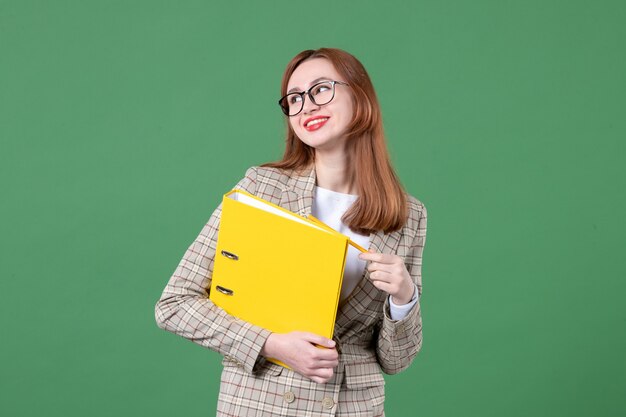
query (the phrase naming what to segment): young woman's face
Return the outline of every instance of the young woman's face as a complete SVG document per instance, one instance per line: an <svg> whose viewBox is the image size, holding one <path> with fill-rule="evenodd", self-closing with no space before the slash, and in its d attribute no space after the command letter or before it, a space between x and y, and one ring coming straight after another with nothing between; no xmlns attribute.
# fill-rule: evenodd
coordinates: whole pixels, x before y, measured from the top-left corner
<svg viewBox="0 0 626 417"><path fill-rule="evenodd" d="M304 105L302 110L299 114L289 117L289 123L299 139L306 144L318 150L331 150L343 145L346 129L353 117L353 106L349 87L345 85L335 84L335 94L333 99L328 103L320 106L313 103L308 95L304 95ZM292 74L288 82L287 91L303 92L321 81L345 81L338 73L330 61L324 58L315 58L301 63Z"/></svg>

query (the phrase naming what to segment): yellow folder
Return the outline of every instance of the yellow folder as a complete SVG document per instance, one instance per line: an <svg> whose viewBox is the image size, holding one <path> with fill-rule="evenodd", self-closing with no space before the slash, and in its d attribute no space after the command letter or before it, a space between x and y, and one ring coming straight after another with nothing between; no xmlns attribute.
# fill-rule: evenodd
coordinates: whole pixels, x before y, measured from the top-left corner
<svg viewBox="0 0 626 417"><path fill-rule="evenodd" d="M218 235L216 254L209 298L231 315L274 332L285 333L296 330L305 331L332 338L340 294L348 243L363 252L367 251L348 238L311 216L305 218L246 192L239 190L234 190L224 195ZM274 359L269 359L276 363L287 366Z"/></svg>

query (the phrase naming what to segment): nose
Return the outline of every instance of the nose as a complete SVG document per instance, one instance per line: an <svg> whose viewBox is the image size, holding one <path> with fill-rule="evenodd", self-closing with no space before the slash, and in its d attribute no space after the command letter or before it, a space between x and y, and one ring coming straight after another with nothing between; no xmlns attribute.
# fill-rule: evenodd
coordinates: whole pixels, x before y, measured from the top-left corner
<svg viewBox="0 0 626 417"><path fill-rule="evenodd" d="M320 106L316 105L306 93L303 98L304 99L303 108L303 112L304 114L308 114L319 109Z"/></svg>

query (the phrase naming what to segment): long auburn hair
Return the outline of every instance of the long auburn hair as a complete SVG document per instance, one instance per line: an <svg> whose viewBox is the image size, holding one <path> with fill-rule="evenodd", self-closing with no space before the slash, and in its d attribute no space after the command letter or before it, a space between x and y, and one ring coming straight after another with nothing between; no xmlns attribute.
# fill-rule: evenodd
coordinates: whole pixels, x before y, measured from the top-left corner
<svg viewBox="0 0 626 417"><path fill-rule="evenodd" d="M347 174L349 182L354 183L359 197L341 219L352 230L358 233L367 234L380 230L387 233L401 229L407 220L408 212L407 197L391 164L384 133L380 106L372 83L362 63L352 55L345 51L333 48L321 48L316 50L306 50L299 53L289 62L282 77L281 90L281 97L286 94L289 79L297 67L305 61L315 58L324 58L330 61L351 89L354 113L353 119L346 130ZM315 159L315 149L299 140L287 119L286 146L282 160L263 164L262 166L302 172L311 166Z"/></svg>

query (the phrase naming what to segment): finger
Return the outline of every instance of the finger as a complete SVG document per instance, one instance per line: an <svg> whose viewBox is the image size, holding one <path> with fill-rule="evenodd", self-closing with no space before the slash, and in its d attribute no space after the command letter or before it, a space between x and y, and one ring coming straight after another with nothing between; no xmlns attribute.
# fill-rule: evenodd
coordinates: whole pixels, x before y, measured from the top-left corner
<svg viewBox="0 0 626 417"><path fill-rule="evenodd" d="M337 367L339 362L338 360L319 360L317 363L319 368L329 368L333 369Z"/></svg>
<svg viewBox="0 0 626 417"><path fill-rule="evenodd" d="M316 372L320 370L321 369L330 369L332 370L338 366L339 361L337 360L314 360L306 366L306 370L307 369L311 372Z"/></svg>
<svg viewBox="0 0 626 417"><path fill-rule="evenodd" d="M381 259L382 254L371 252L367 252L365 253L361 253L358 255L359 259L369 261L377 261Z"/></svg>
<svg viewBox="0 0 626 417"><path fill-rule="evenodd" d="M359 254L359 258L363 260L364 260L382 263L390 263L394 262L395 258L396 255L379 253L371 253L367 252L369 253L363 253Z"/></svg>
<svg viewBox="0 0 626 417"><path fill-rule="evenodd" d="M333 369L331 368L318 368L309 373L311 377L316 377L321 379L325 382L332 378L333 374Z"/></svg>
<svg viewBox="0 0 626 417"><path fill-rule="evenodd" d="M396 264L386 264L377 262L373 262L368 265L367 270L371 272L378 271L383 271L391 273L392 272L397 268Z"/></svg>
<svg viewBox="0 0 626 417"><path fill-rule="evenodd" d="M388 283L383 281L377 280L372 280L372 284L377 288L389 294L391 294L392 289L391 284Z"/></svg>
<svg viewBox="0 0 626 417"><path fill-rule="evenodd" d="M398 285L394 283L388 283L381 281L372 281L373 285L377 288L383 291L394 298L393 302L399 305L407 304L409 299L410 300L413 294L406 291L401 291ZM402 296L407 296L407 301L403 302L395 301L400 297L404 297Z"/></svg>
<svg viewBox="0 0 626 417"><path fill-rule="evenodd" d="M304 340L308 341L310 343L319 345L328 348L335 348L335 341L319 335L313 333L305 332L299 332L300 337Z"/></svg>
<svg viewBox="0 0 626 417"><path fill-rule="evenodd" d="M312 354L312 358L315 360L320 361L324 360L329 361L333 361L338 360L338 353L336 349L330 349L316 348L316 351Z"/></svg>
<svg viewBox="0 0 626 417"><path fill-rule="evenodd" d="M369 274L369 277L371 281L378 281L386 283L392 283L394 275L385 271L378 270Z"/></svg>
<svg viewBox="0 0 626 417"><path fill-rule="evenodd" d="M310 377L310 379L319 384L322 384L327 382L328 381L322 378L318 377L313 376L315 377Z"/></svg>

